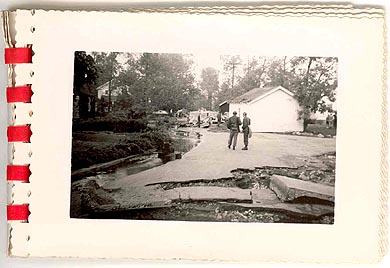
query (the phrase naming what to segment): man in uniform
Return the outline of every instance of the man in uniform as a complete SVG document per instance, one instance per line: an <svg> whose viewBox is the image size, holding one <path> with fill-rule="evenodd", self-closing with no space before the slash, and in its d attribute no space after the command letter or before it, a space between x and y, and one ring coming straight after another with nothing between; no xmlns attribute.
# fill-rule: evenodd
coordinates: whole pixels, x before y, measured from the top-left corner
<svg viewBox="0 0 390 268"><path fill-rule="evenodd" d="M228 148L230 149L233 141L233 149L234 151L237 143L237 138L239 131L239 126L242 124L240 119L241 118L237 117L237 113L235 110L233 113L233 116L228 119L227 123L227 127L230 131L229 139L228 144Z"/></svg>
<svg viewBox="0 0 390 268"><path fill-rule="evenodd" d="M245 146L241 149L244 150L248 150L249 130L249 127L251 123L251 121L249 117L247 117L247 113L245 111L243 114L243 126L244 144Z"/></svg>

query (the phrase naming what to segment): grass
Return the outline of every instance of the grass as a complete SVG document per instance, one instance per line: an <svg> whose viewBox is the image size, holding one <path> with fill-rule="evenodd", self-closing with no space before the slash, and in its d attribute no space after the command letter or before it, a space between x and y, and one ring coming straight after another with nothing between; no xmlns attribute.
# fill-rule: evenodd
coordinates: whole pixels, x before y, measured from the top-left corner
<svg viewBox="0 0 390 268"><path fill-rule="evenodd" d="M91 166L96 164L108 162L117 159L142 153L152 150L160 150L164 143L172 143L169 135L162 131L150 131L135 133L117 133L97 131L89 131L87 132L73 132L72 149L72 171Z"/></svg>
<svg viewBox="0 0 390 268"><path fill-rule="evenodd" d="M316 123L318 124L309 124L307 127L305 132L313 133L314 134L321 134L325 136L329 135L334 136L336 135L336 129L334 128L327 128L326 125Z"/></svg>

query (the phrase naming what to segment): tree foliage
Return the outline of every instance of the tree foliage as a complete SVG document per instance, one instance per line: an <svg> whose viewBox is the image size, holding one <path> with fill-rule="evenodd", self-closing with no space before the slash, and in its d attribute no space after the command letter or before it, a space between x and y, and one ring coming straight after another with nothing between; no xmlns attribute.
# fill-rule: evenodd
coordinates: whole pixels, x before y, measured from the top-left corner
<svg viewBox="0 0 390 268"><path fill-rule="evenodd" d="M337 85L337 58L309 57L297 57L291 60L291 71L294 79L290 81L291 88L295 94L296 98L304 110L303 113L306 114L318 111L323 112L327 109L325 101L326 98L331 101L335 101L335 97Z"/></svg>
<svg viewBox="0 0 390 268"><path fill-rule="evenodd" d="M74 81L73 85L74 87L74 91L77 95L80 91L80 90L84 84L95 84L98 77L98 69L92 56L87 54L85 51L76 51L75 53L74 66Z"/></svg>
<svg viewBox="0 0 390 268"><path fill-rule="evenodd" d="M138 68L140 74L140 78L138 82L138 92L136 93L141 102L156 109L160 109L168 111L176 111L190 105L197 90L194 85L195 83L195 78L191 71L192 61L184 55L178 54L165 54L143 53L138 62Z"/></svg>
<svg viewBox="0 0 390 268"><path fill-rule="evenodd" d="M90 55L81 55L85 64L89 63L93 63L94 67L94 76L90 78L98 85L102 85L109 82L109 100L114 93L116 99L113 110L150 111L160 109L168 111L176 111L183 108L198 109L198 105L204 105L204 97L196 86L195 79L192 69L192 62L189 56L180 54L134 53L100 53L94 52ZM77 71L78 76L84 77L83 72Z"/></svg>
<svg viewBox="0 0 390 268"><path fill-rule="evenodd" d="M241 88L246 92L254 88L256 88L264 86L265 82L265 74L267 70L269 59L268 61L266 57L250 57L252 58L248 58L248 62L246 66L244 68L244 76L240 79L239 86Z"/></svg>
<svg viewBox="0 0 390 268"><path fill-rule="evenodd" d="M196 110L202 108L212 109L212 103L220 104L224 101L228 101L254 88L281 85L294 93L297 100L303 109L299 115L303 119L307 118L310 113L318 111L322 112L326 110L326 99L334 102L337 85L337 58L327 57L262 57L249 56L245 59L238 56L220 56L223 63L223 70L219 71L211 67L202 69L198 83L196 79L191 55L175 54L141 53L93 53L89 55L84 52L76 52L74 82L75 92L80 91L85 84L98 86L110 81L110 94L115 93L116 100L113 109L139 111L154 111L159 109L173 112L185 108L189 110Z"/></svg>
<svg viewBox="0 0 390 268"><path fill-rule="evenodd" d="M213 109L213 100L214 94L219 90L218 72L216 69L209 67L204 69L203 69L201 73L201 80L200 87L201 89L207 97L207 106L204 106L211 110Z"/></svg>
<svg viewBox="0 0 390 268"><path fill-rule="evenodd" d="M223 55L225 56L221 56L221 58L224 63L224 69L225 71L230 73L230 78L229 78L231 82L231 88L235 88L234 87L236 83L235 83L239 78L237 74L237 72L238 66L242 64L242 60L239 55L229 56L231 55Z"/></svg>
<svg viewBox="0 0 390 268"><path fill-rule="evenodd" d="M96 82L98 86L99 86L109 81L118 75L119 72L121 68L117 58L119 54L118 52L112 52L108 53L102 52L92 52L91 54L94 59L96 67L97 67L98 71L98 77Z"/></svg>

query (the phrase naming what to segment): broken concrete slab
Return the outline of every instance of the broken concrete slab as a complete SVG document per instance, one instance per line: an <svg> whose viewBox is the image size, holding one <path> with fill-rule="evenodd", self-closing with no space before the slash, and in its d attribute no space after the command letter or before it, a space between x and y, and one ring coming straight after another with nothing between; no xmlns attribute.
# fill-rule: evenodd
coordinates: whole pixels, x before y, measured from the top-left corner
<svg viewBox="0 0 390 268"><path fill-rule="evenodd" d="M164 206L169 203L174 199L178 199L178 193L165 191L160 188L156 186L151 187L128 187L124 189L121 189L112 193L112 197L116 202L120 204L120 209L132 208L145 207L155 207Z"/></svg>
<svg viewBox="0 0 390 268"><path fill-rule="evenodd" d="M284 176L277 175L273 175L270 179L270 188L275 192L278 197L282 202L291 201L296 199L300 197L304 197L315 198L327 201L334 202L335 196L335 188L331 186L305 181L300 180Z"/></svg>
<svg viewBox="0 0 390 268"><path fill-rule="evenodd" d="M228 205L234 205L247 208L258 209L263 209L269 211L273 211L284 212L288 213L292 215L302 216L315 217L319 217L327 215L334 215L334 207L325 205L315 204L301 204L283 203L279 203L269 204L255 203L251 204L241 203L230 204ZM225 203L223 204L227 204L229 203Z"/></svg>
<svg viewBox="0 0 390 268"><path fill-rule="evenodd" d="M273 191L269 189L253 189L251 190L252 194L252 197L253 203L264 204L273 204L280 203L280 201L279 199Z"/></svg>
<svg viewBox="0 0 390 268"><path fill-rule="evenodd" d="M172 192L177 194L178 197L177 200L184 201L188 200L189 201L217 201L219 200L241 202L247 202L251 203L252 201L251 191L248 189L243 189L231 187L217 187L213 186L209 187L197 186L195 187L180 187L171 189L166 191L168 194Z"/></svg>

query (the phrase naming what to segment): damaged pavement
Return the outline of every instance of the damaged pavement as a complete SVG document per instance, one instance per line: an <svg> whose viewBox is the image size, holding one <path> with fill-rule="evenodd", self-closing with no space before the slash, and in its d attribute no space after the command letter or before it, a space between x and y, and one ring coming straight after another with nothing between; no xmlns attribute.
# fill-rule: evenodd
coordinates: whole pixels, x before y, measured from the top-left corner
<svg viewBox="0 0 390 268"><path fill-rule="evenodd" d="M240 151L233 152L221 147L224 143L221 133L207 133L199 146L184 155L183 158L136 174L116 179L103 173L77 181L72 184L72 207L72 217L87 218L105 218L169 220L221 221L238 222L284 222L333 223L335 192L335 166L334 139L320 139L313 137L298 137L276 134L257 134L251 139L254 150L248 152Z"/></svg>

